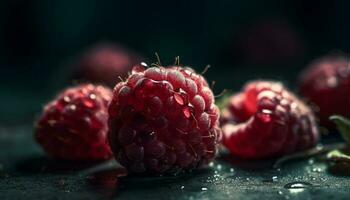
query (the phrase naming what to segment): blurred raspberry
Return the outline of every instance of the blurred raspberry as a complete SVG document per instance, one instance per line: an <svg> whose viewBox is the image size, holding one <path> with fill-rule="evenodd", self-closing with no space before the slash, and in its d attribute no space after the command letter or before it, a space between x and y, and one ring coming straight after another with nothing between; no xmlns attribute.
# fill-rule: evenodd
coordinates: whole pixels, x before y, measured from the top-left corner
<svg viewBox="0 0 350 200"><path fill-rule="evenodd" d="M328 126L332 125L331 124L328 119L330 116L335 114L350 117L350 65L349 58L342 56L327 56L319 59L310 64L310 66L301 74L300 81L300 92L310 101L315 104L316 111L320 118L322 124Z"/></svg>
<svg viewBox="0 0 350 200"><path fill-rule="evenodd" d="M241 58L244 58L244 61L255 64L270 64L282 62L286 62L294 60L299 57L303 55L305 51L305 46L301 38L297 32L292 25L287 22L282 20L272 19L266 19L253 24L245 29L244 28L237 37L236 44L237 52L235 52L236 55L239 54Z"/></svg>
<svg viewBox="0 0 350 200"><path fill-rule="evenodd" d="M289 91L281 84L277 82L258 81L254 81L247 84L242 92L232 96L229 104L224 112L223 121L224 145L235 155L242 158L251 159L258 159L276 157L298 151L304 150L315 146L318 139L318 131L313 114L309 108Z"/></svg>
<svg viewBox="0 0 350 200"><path fill-rule="evenodd" d="M85 81L102 84L113 88L115 84L119 82L121 77L123 79L127 77L133 66L138 63L142 60L140 56L135 53L120 46L115 45L107 43L108 44L101 44L89 50L84 54L80 58L74 67L74 80Z"/></svg>
<svg viewBox="0 0 350 200"><path fill-rule="evenodd" d="M214 102L213 94L205 79L189 68L183 68L178 66L174 66L166 68L162 67L152 67L145 70L142 66L135 66L132 73L125 82L118 83L114 89L113 97L109 109L109 124L110 130L109 135L109 139L112 149L117 160L132 173L141 173L156 174L171 173L198 168L204 166L214 159L217 151L217 147L221 134L218 121L219 115L219 111Z"/></svg>
<svg viewBox="0 0 350 200"><path fill-rule="evenodd" d="M82 84L65 90L61 93L51 102L45 106L44 110L35 127L35 137L37 141L48 154L54 158L70 160L79 160L86 161L105 160L111 158L112 154L107 139L108 128L107 123L108 117L107 108L112 95L111 90L100 86L95 86L91 84Z"/></svg>

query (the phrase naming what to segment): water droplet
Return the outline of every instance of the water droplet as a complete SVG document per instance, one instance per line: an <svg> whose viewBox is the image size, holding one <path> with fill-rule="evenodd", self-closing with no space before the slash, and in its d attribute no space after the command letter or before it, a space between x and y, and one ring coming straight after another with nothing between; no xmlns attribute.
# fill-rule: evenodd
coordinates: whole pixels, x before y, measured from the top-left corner
<svg viewBox="0 0 350 200"><path fill-rule="evenodd" d="M94 106L94 105L93 101L89 100L83 100L84 107L85 106L88 108L93 108Z"/></svg>
<svg viewBox="0 0 350 200"><path fill-rule="evenodd" d="M181 190L183 190L185 187L186 186L181 186Z"/></svg>
<svg viewBox="0 0 350 200"><path fill-rule="evenodd" d="M209 165L209 167L213 167L214 166L214 162L210 162Z"/></svg>
<svg viewBox="0 0 350 200"><path fill-rule="evenodd" d="M338 84L337 78L333 76L327 79L327 85L332 88L332 87L336 87Z"/></svg>
<svg viewBox="0 0 350 200"><path fill-rule="evenodd" d="M220 170L222 169L222 165L220 164L217 165L217 170L221 171Z"/></svg>
<svg viewBox="0 0 350 200"><path fill-rule="evenodd" d="M251 178L246 178L246 181L249 181L250 179Z"/></svg>
<svg viewBox="0 0 350 200"><path fill-rule="evenodd" d="M65 98L63 98L66 103L69 103L70 101L70 97L66 96L63 97Z"/></svg>
<svg viewBox="0 0 350 200"><path fill-rule="evenodd" d="M303 192L306 188L311 187L312 187L312 184L307 182L293 182L289 183L288 182L285 186L284 184L284 188L289 190L292 193L298 193Z"/></svg>
<svg viewBox="0 0 350 200"><path fill-rule="evenodd" d="M279 196L280 195L283 195L283 192L282 191L278 191Z"/></svg>
<svg viewBox="0 0 350 200"><path fill-rule="evenodd" d="M234 169L232 168L230 168L230 172L233 173L234 171Z"/></svg>
<svg viewBox="0 0 350 200"><path fill-rule="evenodd" d="M141 62L140 64L145 67L149 67L148 66L145 62Z"/></svg>
<svg viewBox="0 0 350 200"><path fill-rule="evenodd" d="M319 144L316 146L316 150L318 150L318 151L323 149L325 147L321 144Z"/></svg>
<svg viewBox="0 0 350 200"><path fill-rule="evenodd" d="M76 105L70 105L69 108L70 109L73 111L77 110L76 109Z"/></svg>
<svg viewBox="0 0 350 200"><path fill-rule="evenodd" d="M209 190L205 187L202 187L201 189L202 191L206 191Z"/></svg>
<svg viewBox="0 0 350 200"><path fill-rule="evenodd" d="M191 112L188 107L187 107L183 109L183 113L186 118L190 118L191 114Z"/></svg>
<svg viewBox="0 0 350 200"><path fill-rule="evenodd" d="M314 164L314 158L313 160L312 158L308 160L308 162L310 165Z"/></svg>
<svg viewBox="0 0 350 200"><path fill-rule="evenodd" d="M266 123L270 122L271 120L271 111L269 110L263 109L260 113L259 112L257 116L262 120L260 121L262 121Z"/></svg>
<svg viewBox="0 0 350 200"><path fill-rule="evenodd" d="M318 167L317 168L313 168L312 171L314 172L318 172L316 173L322 172L322 169Z"/></svg>
<svg viewBox="0 0 350 200"><path fill-rule="evenodd" d="M262 180L262 182L273 183L271 182L276 182L278 178L277 176L273 176L273 177Z"/></svg>
<svg viewBox="0 0 350 200"><path fill-rule="evenodd" d="M91 94L90 93L89 98L93 100L96 99L96 95L95 94Z"/></svg>
<svg viewBox="0 0 350 200"><path fill-rule="evenodd" d="M183 98L179 95L180 94L174 93L174 98L176 102L180 105L184 105L184 101Z"/></svg>

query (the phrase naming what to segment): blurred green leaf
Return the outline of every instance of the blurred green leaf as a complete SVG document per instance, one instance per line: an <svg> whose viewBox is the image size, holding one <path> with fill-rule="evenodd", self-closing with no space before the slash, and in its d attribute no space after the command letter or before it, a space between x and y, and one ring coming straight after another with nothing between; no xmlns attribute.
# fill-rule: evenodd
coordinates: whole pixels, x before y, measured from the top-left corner
<svg viewBox="0 0 350 200"><path fill-rule="evenodd" d="M336 115L334 115L330 117L330 120L336 124L337 128L348 145L350 145L350 121L349 119L342 116Z"/></svg>

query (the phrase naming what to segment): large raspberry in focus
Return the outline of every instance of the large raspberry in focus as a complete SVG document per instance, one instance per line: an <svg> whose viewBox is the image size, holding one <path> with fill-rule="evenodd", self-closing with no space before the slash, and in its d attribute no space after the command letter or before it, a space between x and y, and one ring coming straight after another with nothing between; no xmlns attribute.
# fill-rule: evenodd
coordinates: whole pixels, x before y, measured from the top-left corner
<svg viewBox="0 0 350 200"><path fill-rule="evenodd" d="M125 82L121 82L116 85L111 103L109 109L109 126L110 130L109 135L109 141L113 151L117 160L132 173L139 173L158 174L171 173L198 168L203 166L215 158L217 150L217 145L220 139L221 133L218 121L219 115L219 111L214 102L213 94L206 81L202 76L197 74L190 68L184 68L177 66L167 68L161 67L152 67L145 70L142 66L135 66L132 73Z"/></svg>
<svg viewBox="0 0 350 200"><path fill-rule="evenodd" d="M247 84L242 92L232 96L231 100L223 114L225 124L223 125L224 141L224 145L236 156L247 159L257 159L277 157L294 152L304 150L315 146L318 139L318 131L313 114L309 108L289 91L284 88L282 84L275 82L259 81L255 81Z"/></svg>
<svg viewBox="0 0 350 200"><path fill-rule="evenodd" d="M57 98L45 106L43 113L36 125L35 130L35 137L37 141L47 153L53 157L60 159L89 161L102 160L110 159L112 155L107 139L108 125L107 126L108 114L108 104L111 99L112 94L111 90L100 86L95 86L91 84L84 84L69 88L58 95Z"/></svg>
<svg viewBox="0 0 350 200"><path fill-rule="evenodd" d="M120 46L109 44L100 44L83 54L74 67L74 80L85 81L102 84L110 87L114 87L116 83L120 82L120 78L125 79L128 75L134 65L141 62L141 57L135 53Z"/></svg>
<svg viewBox="0 0 350 200"><path fill-rule="evenodd" d="M315 104L322 124L328 126L330 125L328 118L332 115L336 114L350 117L350 63L348 58L341 56L328 56L314 61L305 72L304 71L300 78L300 91L308 100Z"/></svg>

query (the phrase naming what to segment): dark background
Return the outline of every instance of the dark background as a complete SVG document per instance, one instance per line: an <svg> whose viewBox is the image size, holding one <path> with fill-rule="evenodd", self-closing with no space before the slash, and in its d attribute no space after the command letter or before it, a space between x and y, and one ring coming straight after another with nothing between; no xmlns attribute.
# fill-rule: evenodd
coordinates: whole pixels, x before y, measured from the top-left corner
<svg viewBox="0 0 350 200"><path fill-rule="evenodd" d="M69 71L70 64L80 52L97 43L106 41L115 42L137 52L155 62L154 51L159 53L163 63L173 63L174 57L179 55L183 64L191 65L199 71L203 70L206 64L213 66L206 75L210 81L216 80L215 94L223 89L238 90L248 79L263 78L281 80L295 90L298 73L313 59L333 51L349 51L350 20L348 10L350 2L346 1L292 0L272 0L268 1L252 0L237 1L229 0L217 0L141 1L62 0L1 0L0 8L0 124L17 124L21 122L31 122L40 112L42 105L46 102L59 90L67 85L66 78L70 76Z"/></svg>

